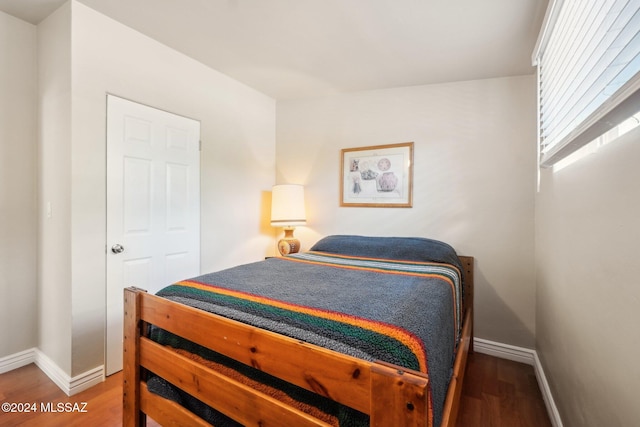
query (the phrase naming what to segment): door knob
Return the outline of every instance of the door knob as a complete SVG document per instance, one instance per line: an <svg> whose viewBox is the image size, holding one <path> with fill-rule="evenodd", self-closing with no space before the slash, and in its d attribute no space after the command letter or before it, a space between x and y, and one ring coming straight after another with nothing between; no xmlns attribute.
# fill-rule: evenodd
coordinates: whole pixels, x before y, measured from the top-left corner
<svg viewBox="0 0 640 427"><path fill-rule="evenodd" d="M124 247L123 246L119 244L114 244L111 249L113 253L118 254L123 252L124 251Z"/></svg>

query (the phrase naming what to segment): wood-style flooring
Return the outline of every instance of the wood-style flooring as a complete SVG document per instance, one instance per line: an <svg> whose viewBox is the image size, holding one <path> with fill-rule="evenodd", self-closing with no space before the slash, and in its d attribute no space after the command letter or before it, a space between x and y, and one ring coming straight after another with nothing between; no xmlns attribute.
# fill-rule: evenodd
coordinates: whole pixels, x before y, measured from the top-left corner
<svg viewBox="0 0 640 427"><path fill-rule="evenodd" d="M32 426L45 427L90 426L94 427L120 426L122 417L122 373L113 375L104 382L69 398L34 364L0 375L0 403L28 404L38 410L32 412L12 413L0 412L0 426ZM481 354L473 353L469 357L457 427L551 427L532 367L526 365ZM87 412L42 412L42 404L46 408L56 408L61 404L64 409L83 410ZM149 420L148 426L158 426L153 420Z"/></svg>
<svg viewBox="0 0 640 427"><path fill-rule="evenodd" d="M466 373L464 379L460 410L458 414L457 427L552 427L532 366L478 353L469 354Z"/></svg>

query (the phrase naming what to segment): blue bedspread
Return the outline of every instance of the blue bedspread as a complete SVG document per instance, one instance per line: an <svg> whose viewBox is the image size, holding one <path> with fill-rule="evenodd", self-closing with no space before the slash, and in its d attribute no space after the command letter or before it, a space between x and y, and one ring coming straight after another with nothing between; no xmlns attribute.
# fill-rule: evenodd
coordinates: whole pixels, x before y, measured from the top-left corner
<svg viewBox="0 0 640 427"><path fill-rule="evenodd" d="M381 360L424 372L429 375L432 396L434 425L439 425L460 330L461 318L461 280L459 266L439 262L394 260L312 251L283 258L274 258L221 271L174 284L160 291L157 295L211 312L367 360ZM201 353L188 344L179 342L159 330L153 338L163 343ZM352 423L354 419L347 417L347 423Z"/></svg>

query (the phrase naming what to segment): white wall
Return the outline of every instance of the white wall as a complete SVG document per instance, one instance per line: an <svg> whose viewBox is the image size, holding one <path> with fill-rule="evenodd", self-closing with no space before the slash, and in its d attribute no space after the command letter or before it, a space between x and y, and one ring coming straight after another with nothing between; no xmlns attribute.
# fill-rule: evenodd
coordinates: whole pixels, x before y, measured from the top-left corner
<svg viewBox="0 0 640 427"><path fill-rule="evenodd" d="M515 77L354 93L325 98L296 101L279 101L277 107L277 183L300 183L306 186L308 225L295 230L305 250L322 236L338 233L351 234L418 236L435 238L451 243L460 254L476 256L476 336L533 349L535 338L534 219L535 161L535 80L533 76ZM414 165L414 208L339 208L339 184L340 150L344 148L405 142L415 142Z"/></svg>
<svg viewBox="0 0 640 427"><path fill-rule="evenodd" d="M70 233L72 220L70 211L71 193L71 176L70 163L71 139L71 5L65 4L37 26L38 37L39 139L39 211L38 283L39 303L39 349L67 373L71 372L71 248ZM51 215L46 213L50 206Z"/></svg>
<svg viewBox="0 0 640 427"><path fill-rule="evenodd" d="M542 176L541 189L536 202L537 314L537 349L565 426L585 427L638 425L640 421L640 406L637 401L640 390L640 370L637 359L640 352L640 338L638 306L640 302L640 265L636 253L640 236L640 201L638 185L640 181L640 127L591 155L555 173L547 169Z"/></svg>
<svg viewBox="0 0 640 427"><path fill-rule="evenodd" d="M42 203L53 200L53 219L43 221L43 242L40 261L43 271L40 290L45 298L51 297L62 306L54 309L42 303L41 349L72 377L104 363L105 287L105 170L106 94L110 93L201 121L202 154L201 209L202 227L201 270L207 271L245 262L259 260L273 251L273 229L267 225L266 196L274 182L275 158L275 101L72 0L39 26L43 62L40 74L42 113ZM59 244L56 253L48 242Z"/></svg>
<svg viewBox="0 0 640 427"><path fill-rule="evenodd" d="M37 256L36 181L37 120L36 87L37 78L36 37L36 27L0 11L0 101L0 326L0 358L34 347L37 343L37 277L36 260Z"/></svg>

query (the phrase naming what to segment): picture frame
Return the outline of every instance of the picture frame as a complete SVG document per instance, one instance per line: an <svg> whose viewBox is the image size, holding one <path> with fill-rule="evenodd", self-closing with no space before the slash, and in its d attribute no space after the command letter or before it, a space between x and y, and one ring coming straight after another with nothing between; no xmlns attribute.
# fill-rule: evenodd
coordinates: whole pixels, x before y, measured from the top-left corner
<svg viewBox="0 0 640 427"><path fill-rule="evenodd" d="M413 173L413 142L341 149L340 207L412 207Z"/></svg>

